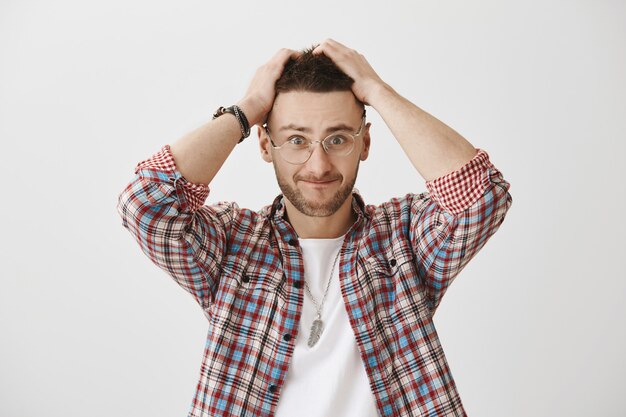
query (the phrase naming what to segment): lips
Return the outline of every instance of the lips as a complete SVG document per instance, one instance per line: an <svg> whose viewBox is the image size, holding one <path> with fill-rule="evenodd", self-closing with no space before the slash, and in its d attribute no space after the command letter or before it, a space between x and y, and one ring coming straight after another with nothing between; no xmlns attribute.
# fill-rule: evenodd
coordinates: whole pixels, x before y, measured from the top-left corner
<svg viewBox="0 0 626 417"><path fill-rule="evenodd" d="M302 180L302 181L315 184L325 184L330 183L335 181L337 180L326 180L322 181L312 180Z"/></svg>
<svg viewBox="0 0 626 417"><path fill-rule="evenodd" d="M335 184L340 180L336 179L334 180L326 180L322 181L316 180L301 180L301 187L312 191L316 191L320 192L336 188Z"/></svg>

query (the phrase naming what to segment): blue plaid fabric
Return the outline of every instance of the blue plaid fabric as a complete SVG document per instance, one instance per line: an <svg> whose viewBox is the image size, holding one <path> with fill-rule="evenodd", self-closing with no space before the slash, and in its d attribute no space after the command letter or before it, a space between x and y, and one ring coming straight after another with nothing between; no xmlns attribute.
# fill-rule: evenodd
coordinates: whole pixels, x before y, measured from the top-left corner
<svg viewBox="0 0 626 417"><path fill-rule="evenodd" d="M289 368L303 303L303 260L295 231L286 220L282 194L260 211L244 209L231 202L203 205L210 190L207 185L189 183L176 168L169 146L165 146L150 158L137 164L135 176L119 196L118 208L123 224L136 240L144 253L196 299L208 319L209 329L196 391L189 412L190 417L229 416L269 417L273 415ZM358 192L353 192L353 208L358 218L344 238L340 260L340 280L343 299L380 416L466 416L465 412L433 323L433 316L451 282L500 226L512 202L508 183L490 161L486 151L477 148L477 155L459 170L426 183L428 192L406 195L376 206L366 204Z"/></svg>

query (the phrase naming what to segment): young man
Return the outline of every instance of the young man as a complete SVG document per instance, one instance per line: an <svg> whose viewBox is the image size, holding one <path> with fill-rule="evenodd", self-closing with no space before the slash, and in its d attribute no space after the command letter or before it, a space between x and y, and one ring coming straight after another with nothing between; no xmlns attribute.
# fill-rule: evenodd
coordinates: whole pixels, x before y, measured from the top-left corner
<svg viewBox="0 0 626 417"><path fill-rule="evenodd" d="M151 260L166 271L199 302L209 320L209 330L197 391L188 416L461 416L465 413L431 318L451 282L499 227L512 201L507 183L483 150L477 149L446 125L406 100L380 79L362 55L329 38L314 49L301 52L283 49L256 72L244 98L226 112L219 110L213 120L137 165L134 179L120 195L118 209L125 225ZM376 109L425 181L428 192L396 198L378 206L367 205L353 188L360 162L368 157L370 136L364 105ZM258 212L240 208L234 203L204 204L210 182L238 142L249 133L249 126L256 124L262 158L273 165L282 194Z"/></svg>

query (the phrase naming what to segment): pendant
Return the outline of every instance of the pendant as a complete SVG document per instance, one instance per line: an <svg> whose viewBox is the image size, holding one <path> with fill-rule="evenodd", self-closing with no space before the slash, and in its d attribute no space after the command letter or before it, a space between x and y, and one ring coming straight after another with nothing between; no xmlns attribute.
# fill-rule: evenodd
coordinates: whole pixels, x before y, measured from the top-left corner
<svg viewBox="0 0 626 417"><path fill-rule="evenodd" d="M316 344L320 337L321 333L323 329L323 324L322 320L318 318L313 323L311 328L311 332L308 341L308 347L312 347Z"/></svg>

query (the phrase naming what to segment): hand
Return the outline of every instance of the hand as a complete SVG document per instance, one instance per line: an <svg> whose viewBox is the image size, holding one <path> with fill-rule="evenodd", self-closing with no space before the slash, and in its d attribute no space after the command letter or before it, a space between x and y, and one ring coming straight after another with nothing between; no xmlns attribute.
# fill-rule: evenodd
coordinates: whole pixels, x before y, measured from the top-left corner
<svg viewBox="0 0 626 417"><path fill-rule="evenodd" d="M292 58L296 58L301 55L301 52L289 49L283 48L276 53L267 63L258 68L247 90L243 99L237 103L243 110L251 126L264 123L268 114L272 108L276 94L275 89L275 83L282 74L285 64Z"/></svg>
<svg viewBox="0 0 626 417"><path fill-rule="evenodd" d="M371 101L375 93L381 89L386 87L386 85L373 69L364 56L355 50L351 49L332 39L326 39L313 50L313 54L323 54L329 58L347 75L351 77L354 81L352 88L353 93L359 100L365 104L371 105Z"/></svg>

